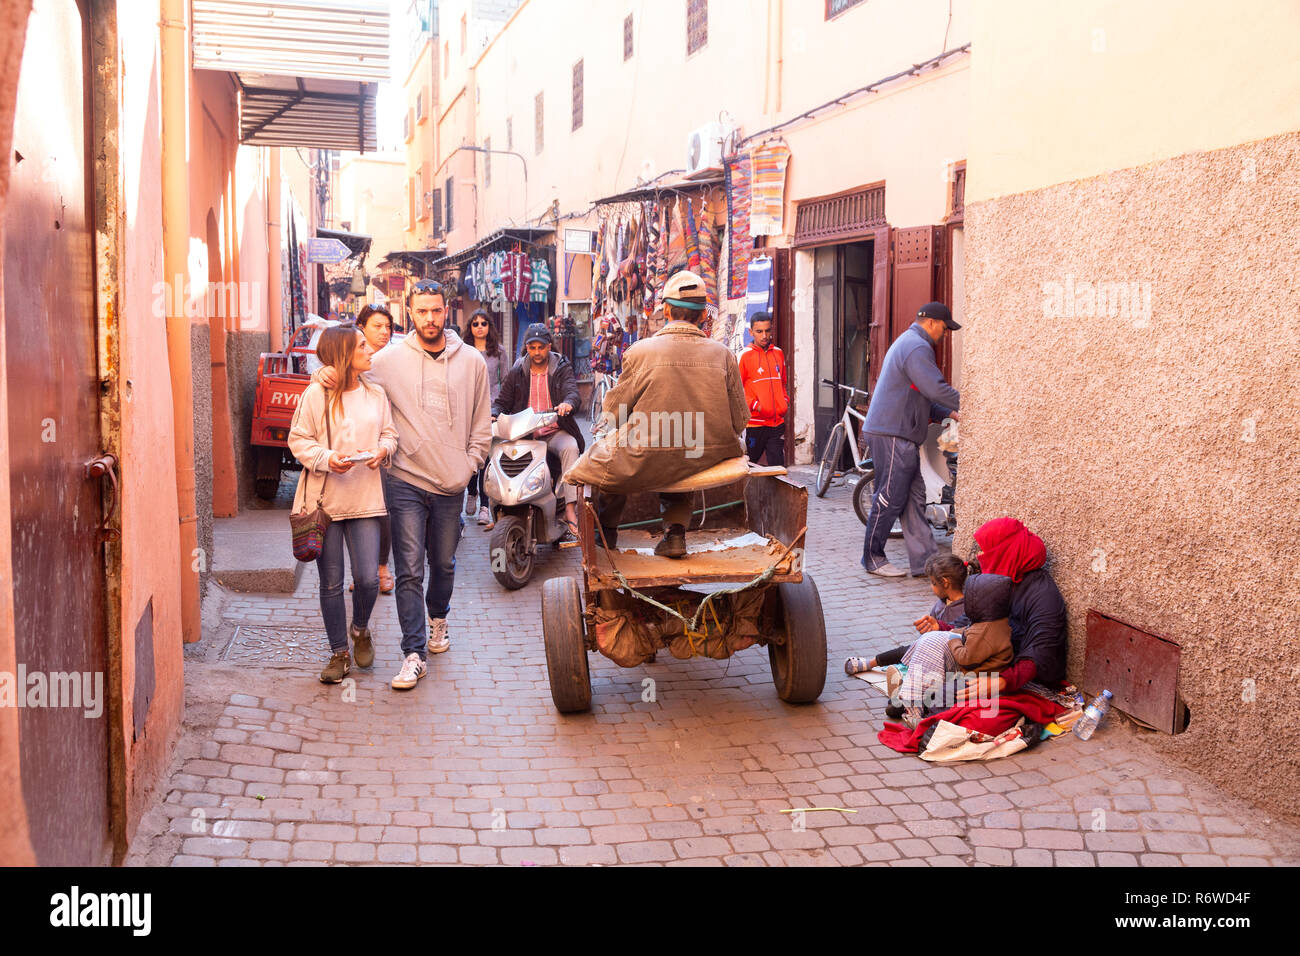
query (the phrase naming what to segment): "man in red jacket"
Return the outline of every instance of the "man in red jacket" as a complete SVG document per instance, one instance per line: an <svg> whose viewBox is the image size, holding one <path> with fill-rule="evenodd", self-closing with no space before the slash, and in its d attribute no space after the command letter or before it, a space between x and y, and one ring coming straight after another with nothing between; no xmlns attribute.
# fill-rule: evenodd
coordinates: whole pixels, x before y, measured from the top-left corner
<svg viewBox="0 0 1300 956"><path fill-rule="evenodd" d="M742 352L739 365L745 396L751 415L746 431L746 449L750 461L757 465L766 451L768 465L785 465L784 443L785 417L789 402L786 386L786 364L782 350L775 346L772 316L767 312L758 312L749 320L753 343Z"/></svg>

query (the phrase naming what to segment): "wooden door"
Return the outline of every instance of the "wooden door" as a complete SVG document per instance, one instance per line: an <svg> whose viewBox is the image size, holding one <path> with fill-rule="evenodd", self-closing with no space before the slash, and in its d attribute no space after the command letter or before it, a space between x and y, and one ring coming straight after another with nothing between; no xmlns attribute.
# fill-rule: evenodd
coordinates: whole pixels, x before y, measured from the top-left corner
<svg viewBox="0 0 1300 956"><path fill-rule="evenodd" d="M6 362L12 515L16 659L31 685L32 675L44 675L47 706L25 706L20 712L20 767L31 840L40 865L96 865L110 861L108 729L104 559L98 532L103 522L100 479L87 479L84 466L100 454L93 234L86 142L90 104L87 72L89 22L74 0L36 0L29 18L18 88L5 227L4 272ZM54 675L75 675L86 695L77 706L49 706L73 701L71 683ZM93 702L98 686L98 715Z"/></svg>

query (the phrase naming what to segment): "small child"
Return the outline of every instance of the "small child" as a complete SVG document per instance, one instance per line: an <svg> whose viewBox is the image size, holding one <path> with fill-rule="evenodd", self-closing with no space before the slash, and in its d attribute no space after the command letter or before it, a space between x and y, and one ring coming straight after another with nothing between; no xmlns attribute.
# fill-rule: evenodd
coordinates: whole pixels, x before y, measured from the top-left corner
<svg viewBox="0 0 1300 956"><path fill-rule="evenodd" d="M956 631L971 623L965 613L963 590L967 575L967 567L962 560L949 552L933 555L926 563L925 570L937 599L929 614L913 622L919 633L928 633L932 631ZM910 645L905 645L882 653L871 659L849 658L846 662L846 674L852 675L876 668L899 664Z"/></svg>

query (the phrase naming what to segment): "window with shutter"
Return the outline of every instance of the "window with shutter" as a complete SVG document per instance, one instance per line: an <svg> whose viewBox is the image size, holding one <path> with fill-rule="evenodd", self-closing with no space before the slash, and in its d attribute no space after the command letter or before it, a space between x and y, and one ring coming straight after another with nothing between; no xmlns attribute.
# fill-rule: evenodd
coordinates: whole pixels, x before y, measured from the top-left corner
<svg viewBox="0 0 1300 956"><path fill-rule="evenodd" d="M453 193L454 183L452 177L448 177L445 182L444 190L445 202L445 228L448 233L453 230L454 192Z"/></svg>
<svg viewBox="0 0 1300 956"><path fill-rule="evenodd" d="M583 119L583 105L584 61L580 60L573 66L572 93L572 130L575 131L582 127Z"/></svg>
<svg viewBox="0 0 1300 956"><path fill-rule="evenodd" d="M696 52L707 44L708 30L708 11L707 0L688 0L687 7L687 52L688 56Z"/></svg>
<svg viewBox="0 0 1300 956"><path fill-rule="evenodd" d="M434 189L431 204L433 215L432 232L435 237L439 237L443 234L442 193L442 189Z"/></svg>
<svg viewBox="0 0 1300 956"><path fill-rule="evenodd" d="M623 29L623 53L625 62L631 58L634 52L633 45L633 15L629 14L624 20Z"/></svg>
<svg viewBox="0 0 1300 956"><path fill-rule="evenodd" d="M536 95L535 102L535 151L539 156L543 150L544 144L544 130L543 126L544 114L544 94L540 92Z"/></svg>
<svg viewBox="0 0 1300 956"><path fill-rule="evenodd" d="M864 1L862 0L825 0L825 20L829 20L848 9Z"/></svg>

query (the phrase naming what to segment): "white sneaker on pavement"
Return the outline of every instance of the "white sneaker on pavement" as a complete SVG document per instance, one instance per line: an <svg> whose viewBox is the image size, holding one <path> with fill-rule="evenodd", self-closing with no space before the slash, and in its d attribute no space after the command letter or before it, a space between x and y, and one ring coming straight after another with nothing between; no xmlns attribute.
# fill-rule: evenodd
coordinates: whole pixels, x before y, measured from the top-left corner
<svg viewBox="0 0 1300 956"><path fill-rule="evenodd" d="M481 507L478 512L477 521L477 525L484 526L492 523L492 518L491 513L487 507Z"/></svg>
<svg viewBox="0 0 1300 956"><path fill-rule="evenodd" d="M407 655L399 672L392 680L391 685L393 689L410 689L415 687L419 679L423 678L427 673L427 664L415 652Z"/></svg>
<svg viewBox="0 0 1300 956"><path fill-rule="evenodd" d="M889 562L885 563L868 572L876 576L887 577L906 577L908 573L896 567Z"/></svg>
<svg viewBox="0 0 1300 956"><path fill-rule="evenodd" d="M429 639L427 645L428 653L439 654L448 650L450 646L450 640L447 634L447 624L446 619L440 619L428 618L429 632Z"/></svg>

